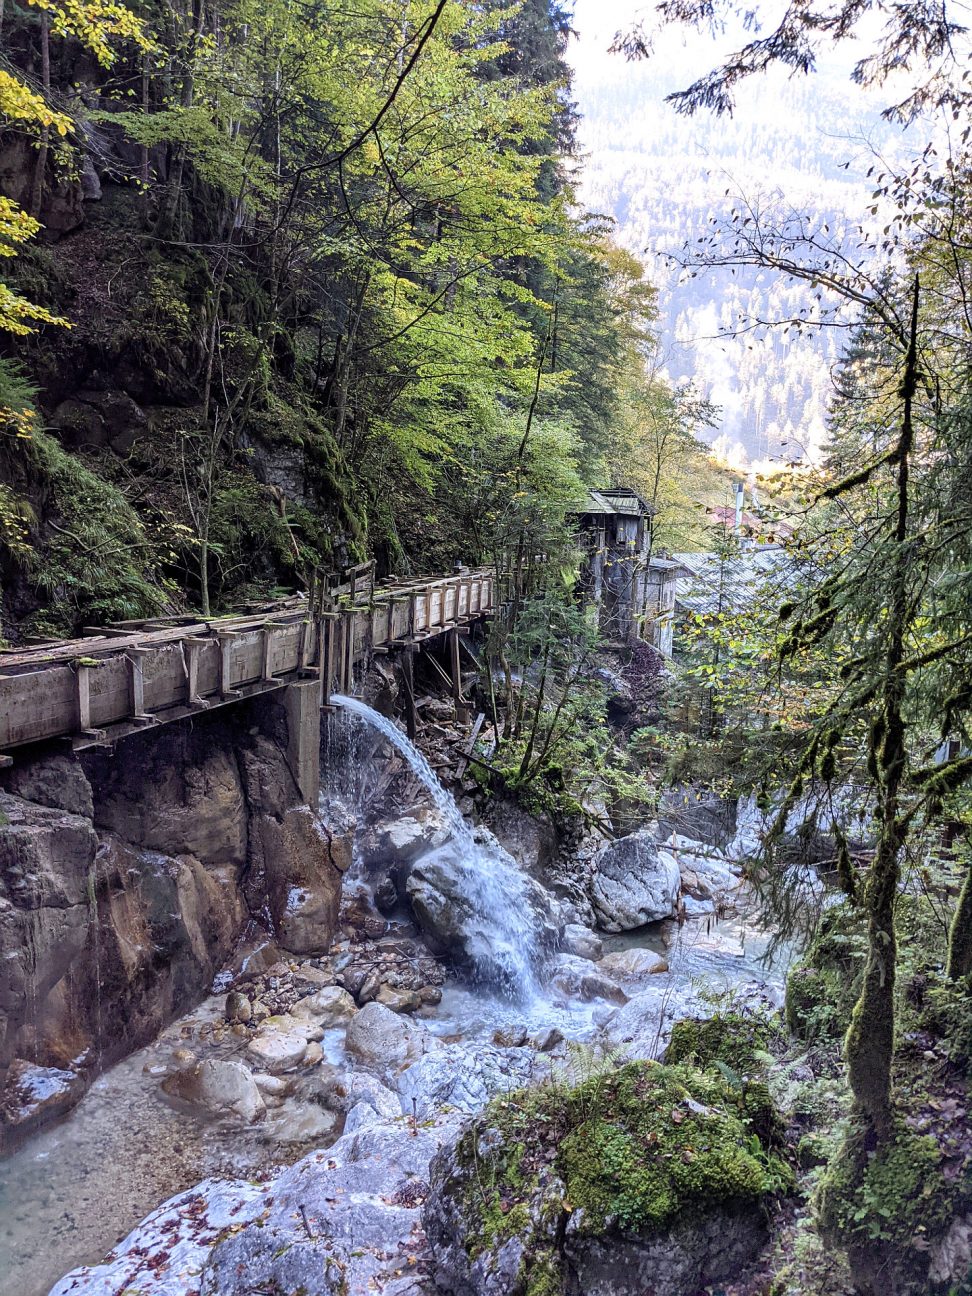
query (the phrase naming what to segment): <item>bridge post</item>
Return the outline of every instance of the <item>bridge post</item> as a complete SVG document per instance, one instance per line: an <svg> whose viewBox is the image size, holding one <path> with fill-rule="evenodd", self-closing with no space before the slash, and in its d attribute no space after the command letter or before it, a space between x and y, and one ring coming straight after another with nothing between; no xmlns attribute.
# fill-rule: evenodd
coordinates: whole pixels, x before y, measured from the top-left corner
<svg viewBox="0 0 972 1296"><path fill-rule="evenodd" d="M286 716L288 733L287 760L302 795L309 806L316 811L320 793L320 749L321 745L320 718L321 685L317 678L290 684L283 690L283 704Z"/></svg>

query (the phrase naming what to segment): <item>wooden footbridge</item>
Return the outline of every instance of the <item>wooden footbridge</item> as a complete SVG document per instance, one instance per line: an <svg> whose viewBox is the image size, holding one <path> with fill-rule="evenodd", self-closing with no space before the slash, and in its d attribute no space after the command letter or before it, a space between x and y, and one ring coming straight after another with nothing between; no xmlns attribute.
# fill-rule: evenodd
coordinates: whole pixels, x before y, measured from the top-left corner
<svg viewBox="0 0 972 1296"><path fill-rule="evenodd" d="M344 583L217 618L172 617L86 628L83 638L0 651L0 764L11 764L10 750L43 740L64 739L76 749L111 743L150 726L173 722L205 710L284 688L299 712L291 717L291 730L301 730L311 764L310 748L319 743L319 711L335 693L353 693L355 666L377 654L406 649L405 674L412 704L411 655L424 641L450 635L452 678L457 704L461 702L458 637L470 624L495 612L500 584L492 569L458 569L450 576L375 584L372 563L344 572Z"/></svg>

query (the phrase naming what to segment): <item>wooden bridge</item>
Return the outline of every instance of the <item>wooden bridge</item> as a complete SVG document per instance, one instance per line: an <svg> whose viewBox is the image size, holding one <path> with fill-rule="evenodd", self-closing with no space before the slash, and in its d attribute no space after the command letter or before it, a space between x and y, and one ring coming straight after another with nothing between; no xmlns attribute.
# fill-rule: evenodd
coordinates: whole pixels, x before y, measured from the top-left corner
<svg viewBox="0 0 972 1296"><path fill-rule="evenodd" d="M305 746L310 764L317 765L310 749L319 743L318 713L335 693L353 693L355 665L398 648L414 651L425 641L444 635L451 636L451 676L458 706L461 701L458 637L471 623L495 611L498 584L493 569L458 569L452 576L374 584L372 563L345 572L346 583L226 616L204 620L188 617L164 618L86 629L82 639L52 642L0 652L0 764L11 764L11 748L60 737L77 749L113 742L148 726L172 722L206 709L286 687L299 711L291 720L292 740ZM411 690L411 655L406 651L406 683Z"/></svg>

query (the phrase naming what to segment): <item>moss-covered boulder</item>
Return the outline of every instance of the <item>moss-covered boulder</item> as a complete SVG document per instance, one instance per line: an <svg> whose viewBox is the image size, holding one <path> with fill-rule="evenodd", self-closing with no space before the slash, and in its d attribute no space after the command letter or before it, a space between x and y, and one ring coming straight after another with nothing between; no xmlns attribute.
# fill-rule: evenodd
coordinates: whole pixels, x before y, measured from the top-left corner
<svg viewBox="0 0 972 1296"><path fill-rule="evenodd" d="M443 1290L466 1296L635 1296L649 1289L657 1296L679 1296L739 1271L764 1240L767 1199L789 1188L792 1174L775 1149L752 1129L743 1091L716 1072L705 1073L692 1066L634 1062L599 1072L575 1087L546 1086L495 1100L433 1164L424 1224L435 1258L436 1282Z"/></svg>

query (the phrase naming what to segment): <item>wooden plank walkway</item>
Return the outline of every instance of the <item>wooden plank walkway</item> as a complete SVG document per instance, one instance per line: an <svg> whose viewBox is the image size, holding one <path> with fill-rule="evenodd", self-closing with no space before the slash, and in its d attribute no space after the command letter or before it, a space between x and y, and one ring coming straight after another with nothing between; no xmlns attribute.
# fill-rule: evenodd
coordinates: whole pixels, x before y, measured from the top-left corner
<svg viewBox="0 0 972 1296"><path fill-rule="evenodd" d="M147 726L175 721L206 708L228 704L302 680L319 679L321 706L335 693L353 693L353 668L376 653L415 648L424 641L461 628L495 611L496 576L492 569L460 570L449 576L358 587L354 569L350 583L319 598L288 598L236 616L209 619L173 618L94 629L83 638L0 652L0 754L27 743L56 738L68 739L76 749L114 741Z"/></svg>

